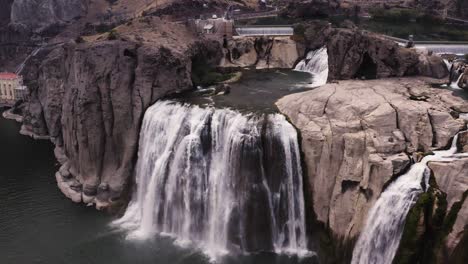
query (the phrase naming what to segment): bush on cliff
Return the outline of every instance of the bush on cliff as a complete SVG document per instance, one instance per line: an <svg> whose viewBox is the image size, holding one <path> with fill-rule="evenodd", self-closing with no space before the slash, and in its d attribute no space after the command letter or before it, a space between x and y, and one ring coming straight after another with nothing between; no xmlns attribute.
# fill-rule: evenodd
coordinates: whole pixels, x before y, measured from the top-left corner
<svg viewBox="0 0 468 264"><path fill-rule="evenodd" d="M115 40L119 38L119 33L114 29L112 29L108 34L108 40Z"/></svg>
<svg viewBox="0 0 468 264"><path fill-rule="evenodd" d="M206 86L211 85L225 81L234 76L229 73L222 73L218 72L202 58L195 58L192 62L192 81L195 86Z"/></svg>

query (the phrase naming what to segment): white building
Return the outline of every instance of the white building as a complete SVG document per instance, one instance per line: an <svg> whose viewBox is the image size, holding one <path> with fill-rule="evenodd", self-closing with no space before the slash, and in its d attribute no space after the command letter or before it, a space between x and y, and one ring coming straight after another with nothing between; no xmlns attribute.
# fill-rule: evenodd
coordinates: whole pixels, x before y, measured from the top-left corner
<svg viewBox="0 0 468 264"><path fill-rule="evenodd" d="M4 104L14 104L17 100L24 99L26 95L27 91L26 87L23 85L23 81L22 77L14 73L8 73L4 72L0 74L0 102Z"/></svg>

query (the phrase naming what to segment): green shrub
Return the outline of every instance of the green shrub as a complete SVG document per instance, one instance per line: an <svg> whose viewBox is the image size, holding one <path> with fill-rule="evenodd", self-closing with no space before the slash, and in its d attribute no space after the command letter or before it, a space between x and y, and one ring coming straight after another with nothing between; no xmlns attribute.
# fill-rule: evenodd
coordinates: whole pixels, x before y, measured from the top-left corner
<svg viewBox="0 0 468 264"><path fill-rule="evenodd" d="M114 29L113 29L109 32L108 36L108 40L115 40L119 38L119 36L118 32Z"/></svg>
<svg viewBox="0 0 468 264"><path fill-rule="evenodd" d="M75 40L76 43L84 43L85 41L83 37L82 36L78 36Z"/></svg>

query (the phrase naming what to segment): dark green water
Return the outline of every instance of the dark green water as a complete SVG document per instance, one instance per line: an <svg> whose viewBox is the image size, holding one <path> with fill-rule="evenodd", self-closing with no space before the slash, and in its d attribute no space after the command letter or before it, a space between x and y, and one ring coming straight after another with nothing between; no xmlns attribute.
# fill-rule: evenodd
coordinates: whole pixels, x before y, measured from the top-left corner
<svg viewBox="0 0 468 264"><path fill-rule="evenodd" d="M184 102L205 106L213 106L219 108L226 108L235 109L242 112L278 113L278 110L274 102L285 96L294 93L302 92L311 89L310 86L313 77L308 73L289 70L242 70L242 76L237 82L229 84L230 88L230 93L226 95L203 95L203 90L192 91L178 95L174 99Z"/></svg>
<svg viewBox="0 0 468 264"><path fill-rule="evenodd" d="M172 239L157 237L152 240L138 242L126 240L124 232L112 228L109 224L114 218L92 208L73 203L62 195L56 185L54 174L57 164L53 155L53 146L47 141L36 141L18 134L20 126L13 121L6 120L0 117L0 264L7 264L54 264L58 263L69 264L105 264L109 263L118 264L130 263L153 264L206 264L210 261L197 249L174 246ZM300 259L296 257L280 256L273 254L260 254L245 256L229 256L221 260L220 263L233 264L279 264L316 263L311 259Z"/></svg>

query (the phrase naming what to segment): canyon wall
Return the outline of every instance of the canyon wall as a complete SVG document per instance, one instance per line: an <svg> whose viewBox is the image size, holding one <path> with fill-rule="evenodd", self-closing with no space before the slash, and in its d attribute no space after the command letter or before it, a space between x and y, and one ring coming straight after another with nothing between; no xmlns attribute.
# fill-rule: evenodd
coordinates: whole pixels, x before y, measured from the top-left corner
<svg viewBox="0 0 468 264"><path fill-rule="evenodd" d="M220 65L222 67L252 67L258 69L278 68L293 69L299 58L304 56L304 50L300 48L295 41L288 37L242 37L229 40L224 50L225 55Z"/></svg>
<svg viewBox="0 0 468 264"><path fill-rule="evenodd" d="M166 24L158 19L145 18L126 26L119 27L115 39L107 34L86 39L81 43L70 42L52 49L43 59L38 66L35 78L38 82L31 90L31 95L27 103L22 133L40 138L50 137L56 145L56 155L62 166L56 176L60 187L65 194L76 202L96 203L98 207L106 207L109 203L119 201L123 196L128 186L136 159L138 137L141 121L146 108L163 96L191 88L191 56L199 55L216 60L221 58L219 44L211 41L198 42L184 26L170 23Z"/></svg>
<svg viewBox="0 0 468 264"><path fill-rule="evenodd" d="M415 78L393 79L374 81L341 81L336 84L328 84L312 91L286 96L277 102L280 111L287 115L300 132L308 178L312 204L310 210L315 212L318 221L329 227L334 236L343 244L352 243L362 230L369 209L389 183L408 169L412 160L434 149L444 148L448 146L452 137L466 126L465 121L457 117L456 113L468 111L468 103L463 97L450 91L432 88L423 80ZM457 179L463 181L464 175L457 175ZM460 237L460 226L454 232ZM457 168L449 173L457 174ZM458 221L463 221L463 214ZM460 194L452 193L459 198ZM448 187L447 193L452 192Z"/></svg>
<svg viewBox="0 0 468 264"><path fill-rule="evenodd" d="M448 71L446 66L441 57L434 55L422 54L414 49L403 48L393 41L384 38L377 34L358 29L351 23L343 25L343 28L334 28L328 23L314 22L296 26L296 33L303 38L300 42L302 42L306 50L314 50L326 46L328 50L329 60L329 79L343 79L362 78L369 79L420 75L438 78L444 78L448 76Z"/></svg>
<svg viewBox="0 0 468 264"><path fill-rule="evenodd" d="M45 1L41 0L14 0L14 1L11 7L11 23L18 24L36 30L42 30L54 25L65 23L84 15L87 10L87 1L77 0L49 0Z"/></svg>

